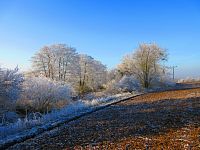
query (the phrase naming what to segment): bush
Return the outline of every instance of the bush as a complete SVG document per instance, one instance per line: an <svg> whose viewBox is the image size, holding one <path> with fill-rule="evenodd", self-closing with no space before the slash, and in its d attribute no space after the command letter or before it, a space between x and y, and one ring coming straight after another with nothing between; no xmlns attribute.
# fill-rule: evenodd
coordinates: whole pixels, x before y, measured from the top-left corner
<svg viewBox="0 0 200 150"><path fill-rule="evenodd" d="M105 86L106 90L103 92L106 94L110 94L108 93L112 94L116 94L119 93L119 92L116 85L117 83L117 81L113 79L114 80L109 81Z"/></svg>
<svg viewBox="0 0 200 150"><path fill-rule="evenodd" d="M81 98L84 94L89 93L93 91L92 88L88 87L90 86L84 85L86 86L81 86L76 89L76 91L78 91L80 97L81 95Z"/></svg>
<svg viewBox="0 0 200 150"><path fill-rule="evenodd" d="M138 80L133 77L134 76L128 76L126 75L122 77L119 81L113 80L111 80L111 81L107 83L106 87L106 91L109 93L115 94L118 93L127 92L140 91L141 87L141 86Z"/></svg>
<svg viewBox="0 0 200 150"><path fill-rule="evenodd" d="M132 76L128 76L127 75L123 76L119 82L118 81L117 86L121 91L126 92L139 91L141 88L139 81Z"/></svg>
<svg viewBox="0 0 200 150"><path fill-rule="evenodd" d="M22 84L24 80L23 75L24 74L19 73L19 69L17 67L13 70L5 69L1 69L0 67L0 101L2 106L0 107L7 107L4 105L9 104L9 108L11 107L10 103L14 102L18 101L17 100L20 96L22 88Z"/></svg>
<svg viewBox="0 0 200 150"><path fill-rule="evenodd" d="M58 102L63 101L67 103L68 103L71 101L72 93L73 95L73 90L70 86L60 82L53 81L44 77L33 77L31 78L27 78L24 83L23 86L23 93L22 100L20 101L24 101L24 102L20 104L27 103L27 105L33 109L32 111L35 111L44 112L51 109L51 108L55 107Z"/></svg>
<svg viewBox="0 0 200 150"><path fill-rule="evenodd" d="M172 88L174 88L176 86L176 82L168 76L167 75L165 76L161 77L163 78L159 77L152 81L152 84L151 87L148 89L145 90L166 90Z"/></svg>

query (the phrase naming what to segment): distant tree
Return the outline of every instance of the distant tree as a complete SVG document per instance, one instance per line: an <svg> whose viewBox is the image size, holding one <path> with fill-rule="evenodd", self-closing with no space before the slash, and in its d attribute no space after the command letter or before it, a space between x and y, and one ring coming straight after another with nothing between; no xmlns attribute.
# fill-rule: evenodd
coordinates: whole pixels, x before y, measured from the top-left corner
<svg viewBox="0 0 200 150"><path fill-rule="evenodd" d="M118 67L118 70L123 74L133 75L137 78L138 78L140 82L144 88L149 88L154 80L158 80L164 73L164 66L161 64L165 61L167 61L167 53L165 49L161 48L156 44L140 44L139 46L134 53L129 54L126 56L124 58L122 62Z"/></svg>

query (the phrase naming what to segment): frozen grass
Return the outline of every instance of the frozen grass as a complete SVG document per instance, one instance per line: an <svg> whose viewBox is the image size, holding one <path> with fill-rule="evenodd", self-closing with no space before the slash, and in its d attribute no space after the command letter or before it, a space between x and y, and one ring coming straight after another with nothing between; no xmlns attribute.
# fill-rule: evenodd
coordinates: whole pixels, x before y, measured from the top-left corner
<svg viewBox="0 0 200 150"><path fill-rule="evenodd" d="M123 94L119 94L111 96L104 97L91 100L80 100L76 102L70 104L63 108L59 110L55 110L50 113L43 115L39 118L29 119L31 120L25 119L20 119L15 123L10 124L5 126L1 126L0 129L0 145L2 145L6 143L7 142L15 140L16 141L21 139L19 138L24 138L27 136L31 137L30 136L37 133L41 133L40 129L41 130L48 130L48 128L52 128L56 126L56 125L71 119L72 118L79 116L85 113L90 112L98 108L109 104L131 96L131 94L129 93L125 93Z"/></svg>

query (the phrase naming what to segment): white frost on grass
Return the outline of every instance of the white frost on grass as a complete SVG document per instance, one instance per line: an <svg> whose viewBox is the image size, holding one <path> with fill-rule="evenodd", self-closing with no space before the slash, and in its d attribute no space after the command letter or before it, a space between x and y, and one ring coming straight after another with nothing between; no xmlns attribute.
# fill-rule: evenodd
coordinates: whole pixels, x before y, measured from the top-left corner
<svg viewBox="0 0 200 150"><path fill-rule="evenodd" d="M111 96L104 97L91 100L80 100L76 102L70 104L63 108L59 110L55 110L50 113L44 115L40 118L36 119L29 119L31 120L25 119L20 119L15 123L10 124L6 126L0 126L0 146L6 143L8 143L15 140L15 141L19 141L23 138L30 137L31 135L35 135L54 127L76 117L80 116L86 113L94 111L94 110L105 106L118 101L125 98L132 96L133 95L129 93L125 93L123 94L119 94Z"/></svg>

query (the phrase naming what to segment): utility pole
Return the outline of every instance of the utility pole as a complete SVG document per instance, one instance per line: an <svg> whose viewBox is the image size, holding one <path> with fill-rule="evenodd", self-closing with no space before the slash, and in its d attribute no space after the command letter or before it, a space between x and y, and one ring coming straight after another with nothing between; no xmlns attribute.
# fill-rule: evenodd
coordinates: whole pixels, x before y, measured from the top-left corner
<svg viewBox="0 0 200 150"><path fill-rule="evenodd" d="M175 68L177 68L177 66L172 66L171 69L172 67L173 79L174 81L175 79Z"/></svg>

